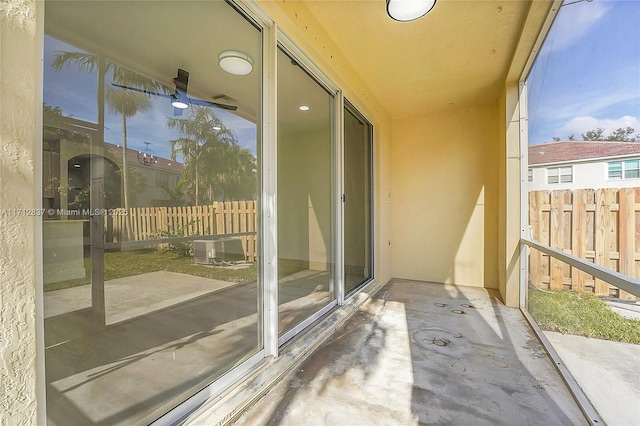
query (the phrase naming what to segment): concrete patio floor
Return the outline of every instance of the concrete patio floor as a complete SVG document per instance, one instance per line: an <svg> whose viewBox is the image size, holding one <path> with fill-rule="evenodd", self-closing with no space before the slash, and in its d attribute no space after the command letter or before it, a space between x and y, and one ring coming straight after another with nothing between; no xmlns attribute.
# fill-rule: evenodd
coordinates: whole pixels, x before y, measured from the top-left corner
<svg viewBox="0 0 640 426"><path fill-rule="evenodd" d="M484 289L401 280L394 280L386 285L322 346L237 420L236 425L412 425L435 423L457 425L567 425L586 424L585 419L545 351L518 310L505 307L497 298L495 293ZM206 416L195 423L208 425Z"/></svg>
<svg viewBox="0 0 640 426"><path fill-rule="evenodd" d="M93 424L128 425L148 424L260 349L257 282L234 283L163 271L159 271L105 281L106 325L96 324L92 317L91 286L87 285L44 293L45 317L45 344L47 388L47 424L64 426ZM327 299L327 292L322 290L328 273L324 271L301 271L281 280L280 295L281 327L305 318Z"/></svg>

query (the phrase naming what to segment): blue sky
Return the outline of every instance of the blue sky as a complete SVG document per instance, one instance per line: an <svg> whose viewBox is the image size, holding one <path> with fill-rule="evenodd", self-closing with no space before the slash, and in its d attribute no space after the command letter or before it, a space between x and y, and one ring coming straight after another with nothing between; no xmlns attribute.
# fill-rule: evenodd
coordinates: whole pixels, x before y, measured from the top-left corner
<svg viewBox="0 0 640 426"><path fill-rule="evenodd" d="M605 134L619 127L633 127L640 134L640 0L615 1L593 0L562 6L527 79L529 95L529 144L538 144L552 141L554 136L566 140L572 133L577 140L582 140L581 133L600 127L605 129Z"/></svg>
<svg viewBox="0 0 640 426"><path fill-rule="evenodd" d="M79 70L75 65L58 71L50 67L51 61L57 51L82 51L49 36L45 36L44 81L44 103L62 108L63 114L72 116L77 119L97 123L97 86L98 78L97 71L90 72ZM149 148L158 156L167 158L171 156L170 140L180 138L179 132L166 128L167 117L173 117L173 108L167 98L151 97L153 107L147 111L139 113L127 120L127 139L129 148L142 151L146 149L145 142L150 142ZM230 112L216 108L215 113L236 136L241 147L248 149L256 156L257 144L257 128L255 124ZM105 108L105 141L117 145L122 144L122 119L120 115L115 115Z"/></svg>

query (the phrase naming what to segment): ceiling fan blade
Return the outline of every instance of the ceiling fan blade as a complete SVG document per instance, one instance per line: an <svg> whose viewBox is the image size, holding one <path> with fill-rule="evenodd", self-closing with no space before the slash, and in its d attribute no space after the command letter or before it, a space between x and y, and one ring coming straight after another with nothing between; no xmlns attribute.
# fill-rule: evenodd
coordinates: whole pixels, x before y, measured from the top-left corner
<svg viewBox="0 0 640 426"><path fill-rule="evenodd" d="M188 82L189 78L189 72L186 71L182 69L178 69L177 78L176 76L173 80L176 86L176 89L179 90L184 91L182 92L187 93Z"/></svg>
<svg viewBox="0 0 640 426"><path fill-rule="evenodd" d="M193 104L204 106L212 106L232 111L236 111L238 107L237 106L220 103L193 98L189 97L189 102Z"/></svg>
<svg viewBox="0 0 640 426"><path fill-rule="evenodd" d="M127 86L115 83L111 83L112 86L120 88L127 90L130 90L142 93L168 98L172 97L171 96L166 94L150 91L143 89Z"/></svg>

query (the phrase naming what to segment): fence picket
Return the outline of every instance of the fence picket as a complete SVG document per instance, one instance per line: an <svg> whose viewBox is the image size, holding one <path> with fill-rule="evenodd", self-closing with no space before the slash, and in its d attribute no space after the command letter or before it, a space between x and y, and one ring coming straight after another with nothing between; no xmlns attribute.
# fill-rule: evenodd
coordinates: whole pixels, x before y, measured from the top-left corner
<svg viewBox="0 0 640 426"><path fill-rule="evenodd" d="M619 267L619 272L628 276L634 276L636 268L635 258L636 252L636 247L635 242L636 238L635 203L635 191L632 187L619 190L619 223L620 228L619 237L619 250L620 254ZM623 222L625 226L620 226Z"/></svg>
<svg viewBox="0 0 640 426"><path fill-rule="evenodd" d="M548 195L546 191L529 192L529 218L531 229L531 237L537 241L541 241L542 219L542 206L545 202ZM547 275L547 274L543 267L543 253L537 250L530 250L529 272L531 281L537 286L541 286L543 281L543 276Z"/></svg>
<svg viewBox="0 0 640 426"><path fill-rule="evenodd" d="M559 250L564 250L564 200L565 191L552 191L550 195L550 225L551 247L555 248ZM550 264L550 284L551 288L559 289L563 289L564 273L564 263L556 259L551 259Z"/></svg>
<svg viewBox="0 0 640 426"><path fill-rule="evenodd" d="M583 259L586 259L586 246L587 224L587 190L576 190L573 194L573 207L572 211L573 215L572 221L572 227L571 250L572 254ZM571 268L571 285L572 289L584 291L587 274L576 268Z"/></svg>

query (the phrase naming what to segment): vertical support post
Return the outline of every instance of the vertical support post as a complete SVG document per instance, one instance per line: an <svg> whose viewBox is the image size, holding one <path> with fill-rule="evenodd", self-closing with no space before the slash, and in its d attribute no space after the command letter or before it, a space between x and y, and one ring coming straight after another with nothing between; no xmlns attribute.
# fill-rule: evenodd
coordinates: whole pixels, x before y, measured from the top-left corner
<svg viewBox="0 0 640 426"><path fill-rule="evenodd" d="M527 83L523 77L518 86L518 101L517 105L518 113L518 138L520 142L519 147L518 165L520 173L520 183L519 187L520 197L520 238L527 236L529 228L527 214L528 190L527 186L528 180L528 172L529 160L528 156L529 148L529 117L527 100L528 96ZM517 262L520 267L520 273L518 277L519 285L513 289L517 289L516 297L510 297L507 290L506 304L511 305L513 300L517 300L519 306L527 306L528 287L527 270L529 263L526 255L529 250L524 247L522 243L518 243ZM509 173L506 174L508 179Z"/></svg>
<svg viewBox="0 0 640 426"><path fill-rule="evenodd" d="M106 326L106 311L104 281L104 216L99 214L91 216L90 221L91 261L91 287L92 313L93 325L99 328ZM101 176L91 178L91 188L90 192L91 204L92 209L100 209L103 203L104 197L104 178Z"/></svg>
<svg viewBox="0 0 640 426"><path fill-rule="evenodd" d="M344 254L344 200L343 195L345 190L344 185L344 170L345 166L344 161L344 100L342 91L338 91L335 97L335 107L334 111L335 119L335 165L334 199L336 203L334 210L334 236L335 246L333 251L335 270L333 282L333 293L339 305L344 304L345 294L345 277Z"/></svg>

